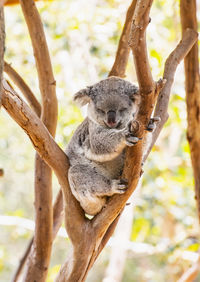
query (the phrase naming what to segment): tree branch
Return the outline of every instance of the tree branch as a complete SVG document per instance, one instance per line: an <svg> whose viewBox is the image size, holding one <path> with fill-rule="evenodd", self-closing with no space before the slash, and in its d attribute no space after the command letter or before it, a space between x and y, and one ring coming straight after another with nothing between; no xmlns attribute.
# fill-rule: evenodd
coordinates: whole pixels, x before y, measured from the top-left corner
<svg viewBox="0 0 200 282"><path fill-rule="evenodd" d="M41 114L41 106L40 104L33 93L29 87L22 78L15 70L16 69L12 68L11 64L8 64L5 60L4 62L4 72L6 72L10 78L19 89L20 89L22 93L25 97L30 105L34 110L37 114L39 117Z"/></svg>
<svg viewBox="0 0 200 282"><path fill-rule="evenodd" d="M25 280L30 282L30 279L38 281L42 281L46 279L50 259L52 243L53 214L52 203L52 174L51 170L45 162L36 153L35 170L35 206L36 220L33 252L30 256L26 274L25 275ZM47 44L41 20L35 4L33 0L20 0L20 2L28 28L33 47L37 71L38 73L39 85L42 98L42 120L45 125L53 137L55 136L57 121L57 101L55 89L56 85L54 77Z"/></svg>
<svg viewBox="0 0 200 282"><path fill-rule="evenodd" d="M57 101L55 89L56 87L56 82L54 78L53 73L50 57L41 20L35 4L33 0L20 0L20 2L29 31L31 39L35 57L37 70L38 72L39 84L43 102L43 109L42 118L44 123L48 129L50 133L54 136L55 134L57 122Z"/></svg>
<svg viewBox="0 0 200 282"><path fill-rule="evenodd" d="M62 188L63 193L65 201L65 209L67 209L67 213L70 211L76 220L74 220L71 224L75 230L77 221L81 224L86 221L79 204L73 196L70 189L68 181L68 172L69 164L68 159L66 155L63 150L59 147L43 123L16 92L9 86L5 80L3 82L3 90L2 103L4 107L9 114L18 124L25 132L28 136L32 143L35 149L45 161L54 171L57 177ZM78 210L78 218L76 218L76 213ZM70 238L70 230L67 231ZM79 237L78 232L77 233L77 237Z"/></svg>
<svg viewBox="0 0 200 282"><path fill-rule="evenodd" d="M21 274L25 264L28 256L31 250L31 248L33 244L34 237L31 238L33 239L31 239L26 247L25 251L19 262L19 264L13 276L12 281L13 282L17 282L20 277Z"/></svg>
<svg viewBox="0 0 200 282"><path fill-rule="evenodd" d="M185 272L183 274L177 282L191 282L195 281L196 278L199 273L200 269L200 255L196 263L194 264Z"/></svg>
<svg viewBox="0 0 200 282"><path fill-rule="evenodd" d="M165 63L164 73L163 77L166 81L166 82L159 95L157 103L154 114L154 117L160 117L160 122L158 123L156 128L152 134L152 139L145 154L143 158L143 162L145 161L153 147L164 125L168 118L168 107L171 89L174 79L175 72L177 68L177 67L181 61L188 53L196 41L197 41L198 35L196 31L191 29L187 29L183 34L182 39L177 46L174 51L170 54Z"/></svg>
<svg viewBox="0 0 200 282"><path fill-rule="evenodd" d="M63 207L63 203L62 190L60 189L57 195L53 208L53 240L54 240L61 226L64 214ZM21 259L13 277L12 282L17 282L23 269L32 247L33 243L34 237L32 237L29 242L23 255Z"/></svg>
<svg viewBox="0 0 200 282"><path fill-rule="evenodd" d="M36 115L27 105L8 84L7 84L5 80L3 84L4 88L2 102L4 107L14 120L22 127L29 137L34 147L40 155L54 171L62 188L63 193L64 197L65 207L64 205L65 213L65 223L68 235L71 240L73 244L82 244L82 240L85 229L87 225L88 220L85 218L84 213L80 206L79 202L75 199L71 192L68 181L68 171L69 165L68 160L66 155L55 142L44 125L41 121ZM73 221L70 219L73 218Z"/></svg>
<svg viewBox="0 0 200 282"><path fill-rule="evenodd" d="M185 58L184 62L185 72L185 85L186 95L187 117L188 124L187 133L187 137L189 144L194 177L195 183L195 195L197 203L197 207L199 220L200 223L200 75L199 71L198 48L198 42L196 42L192 49ZM188 28L192 28L197 32L198 29L197 24L197 18L196 1L194 0L189 1L181 0L180 5L181 19L182 33Z"/></svg>
<svg viewBox="0 0 200 282"><path fill-rule="evenodd" d="M120 38L116 55L114 64L108 76L114 76L125 77L125 73L128 60L130 51L130 47L128 45L128 41L130 33L132 19L134 12L137 0L133 0L130 6L127 11L126 18L123 30Z"/></svg>
<svg viewBox="0 0 200 282"><path fill-rule="evenodd" d="M129 41L129 46L131 47L133 54L139 86L141 93L151 93L154 89L155 85L153 81L148 58L146 40L146 28L150 21L149 14L153 0L140 0L142 1L137 1L137 3L132 23L130 36Z"/></svg>

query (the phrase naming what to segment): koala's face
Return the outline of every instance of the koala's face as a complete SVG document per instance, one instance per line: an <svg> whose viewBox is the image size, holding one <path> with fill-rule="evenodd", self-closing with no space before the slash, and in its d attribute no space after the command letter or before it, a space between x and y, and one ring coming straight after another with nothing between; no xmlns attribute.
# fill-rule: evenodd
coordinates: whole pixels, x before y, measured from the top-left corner
<svg viewBox="0 0 200 282"><path fill-rule="evenodd" d="M108 95L104 95L100 94L95 101L91 100L88 106L88 117L95 122L101 125L102 126L110 128L115 128L119 129L124 128L131 119L133 119L133 115L134 115L137 109L136 104L127 96L115 94L109 94L108 92Z"/></svg>
<svg viewBox="0 0 200 282"><path fill-rule="evenodd" d="M93 121L104 127L120 129L125 128L128 122L132 120L138 109L138 105L139 101L138 96L138 90L135 86L128 82L120 78L116 77L111 77L83 90L79 91L75 96L75 100L79 100L83 104L88 103L88 117Z"/></svg>

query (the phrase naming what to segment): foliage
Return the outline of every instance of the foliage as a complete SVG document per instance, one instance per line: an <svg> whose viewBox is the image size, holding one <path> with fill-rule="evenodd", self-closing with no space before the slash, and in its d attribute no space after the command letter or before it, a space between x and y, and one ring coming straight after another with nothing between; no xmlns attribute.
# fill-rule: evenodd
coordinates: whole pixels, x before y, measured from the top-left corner
<svg viewBox="0 0 200 282"><path fill-rule="evenodd" d="M185 138L186 120L183 69L181 64L177 74L169 110L170 117L144 168L144 174L141 192L134 211L134 220L130 239L135 242L144 242L161 248L156 254L139 256L129 252L124 274L123 281L175 281L191 262L185 259L182 252L187 251L197 252L200 243L197 238L198 226L194 198L192 172L190 163L189 148ZM49 46L57 84L57 94L59 102L59 124L56 138L61 148L65 147L74 130L83 118L85 109L81 112L71 101L72 94L84 86L89 85L107 76L113 62L119 37L123 26L125 13L130 1L95 0L91 1L71 0L67 1L61 0L48 3L37 3L43 20ZM0 210L2 215L16 216L33 219L34 215L33 203L34 153L31 143L19 127L10 118L2 109L0 119L0 167L4 167L5 175L0 180ZM174 0L165 1L161 0L156 0L151 13L152 21L148 29L148 42L150 58L154 79L158 79L162 74L162 66L167 56L180 38L180 29L178 1ZM5 8L6 29L6 59L18 71L31 87L39 100L39 93L34 60L30 43L19 6ZM10 280L32 231L20 226L5 226L0 216L1 231L0 236L1 245L0 250L0 281L6 281ZM66 256L68 240L58 237L55 243L48 281L52 281L60 265ZM109 249L105 249L89 276L87 281L102 281L105 269L109 259ZM127 72L127 78L133 81L136 76L133 68L132 57L130 57ZM59 186L55 180L54 196Z"/></svg>

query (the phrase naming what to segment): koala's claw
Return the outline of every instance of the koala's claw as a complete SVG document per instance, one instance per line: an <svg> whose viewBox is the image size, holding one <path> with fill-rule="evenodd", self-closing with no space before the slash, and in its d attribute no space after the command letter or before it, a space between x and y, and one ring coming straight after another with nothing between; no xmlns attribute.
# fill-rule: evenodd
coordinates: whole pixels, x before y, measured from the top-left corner
<svg viewBox="0 0 200 282"><path fill-rule="evenodd" d="M127 187L128 181L124 179L115 179L117 180L112 180L112 189L115 194L123 194L127 189Z"/></svg>
<svg viewBox="0 0 200 282"><path fill-rule="evenodd" d="M120 181L122 184L126 184L127 185L128 184L128 180L123 178L124 179L120 179Z"/></svg>
<svg viewBox="0 0 200 282"><path fill-rule="evenodd" d="M129 146L133 146L137 144L140 139L140 138L129 135L130 136L126 136L126 145Z"/></svg>
<svg viewBox="0 0 200 282"><path fill-rule="evenodd" d="M159 117L155 117L151 118L146 128L147 131L152 132L156 127L156 123L161 121L161 118Z"/></svg>

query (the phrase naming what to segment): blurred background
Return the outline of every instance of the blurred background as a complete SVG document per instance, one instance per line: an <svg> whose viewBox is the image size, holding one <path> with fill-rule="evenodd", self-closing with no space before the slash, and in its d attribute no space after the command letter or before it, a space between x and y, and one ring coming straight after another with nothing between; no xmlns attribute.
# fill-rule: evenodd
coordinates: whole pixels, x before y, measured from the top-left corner
<svg viewBox="0 0 200 282"><path fill-rule="evenodd" d="M125 208L124 216L115 235L109 242L88 275L87 282L114 281L132 282L139 281L176 281L187 268L198 260L199 238L199 227L194 196L193 181L188 144L186 140L186 113L183 63L177 69L169 107L169 119L144 167L144 173L140 186L130 201L130 205ZM38 2L37 5L43 21L57 84L57 94L59 105L59 119L56 140L60 146L64 149L78 124L83 120L86 111L78 108L72 103L72 95L81 88L92 84L101 79L106 78L113 64L118 42L123 26L127 9L130 4L131 0L59 0L50 2ZM0 178L0 282L10 281L29 241L33 234L34 226L34 150L27 136L2 108L0 118L0 168L4 168L4 176ZM179 13L179 0L155 0L151 12L151 22L147 31L148 47L153 76L155 80L162 78L164 63L167 57L179 41L181 36ZM6 35L6 48L5 59L18 71L40 100L37 75L30 40L20 6L5 7ZM47 282L53 281L61 265L65 260L71 243L61 231L54 243L51 263ZM132 56L130 55L126 79L137 83ZM54 197L59 189L58 182L54 176ZM116 280L109 280L112 275L117 275ZM194 281L200 281L200 277Z"/></svg>

